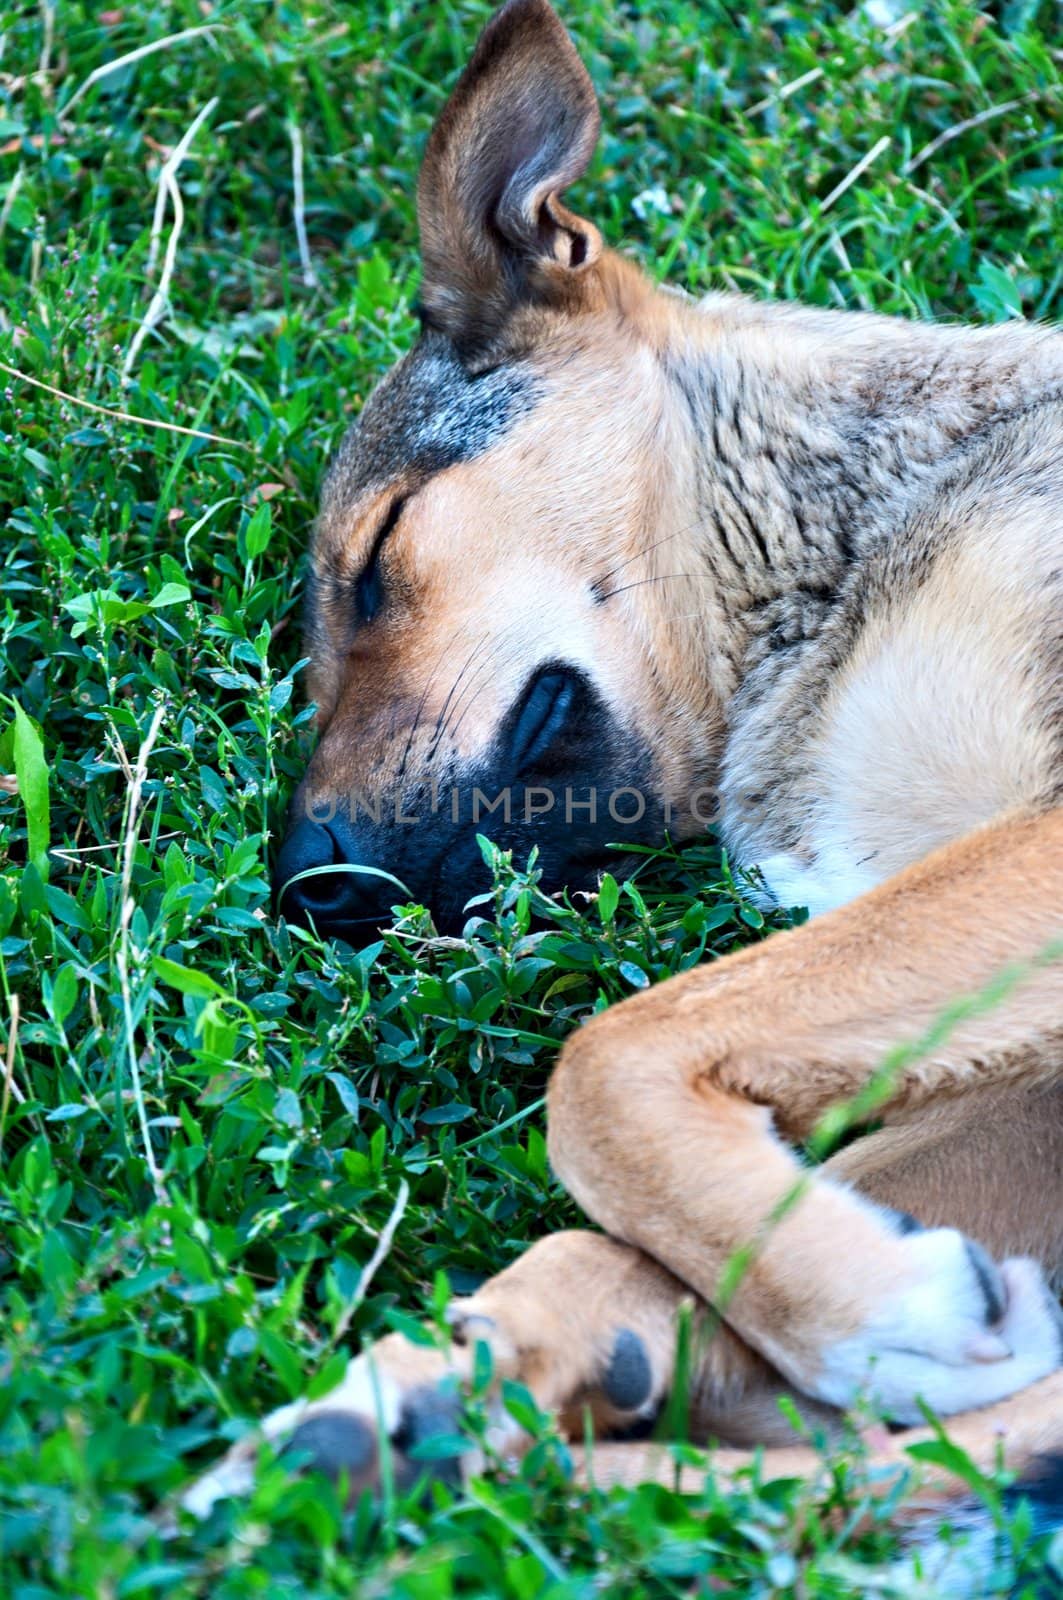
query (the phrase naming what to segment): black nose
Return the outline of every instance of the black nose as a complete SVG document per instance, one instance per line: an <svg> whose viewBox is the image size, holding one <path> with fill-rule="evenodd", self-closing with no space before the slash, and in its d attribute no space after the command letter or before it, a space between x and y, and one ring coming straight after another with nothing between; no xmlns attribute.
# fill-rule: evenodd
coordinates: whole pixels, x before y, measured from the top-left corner
<svg viewBox="0 0 1063 1600"><path fill-rule="evenodd" d="M280 912L288 922L315 929L321 935L348 938L369 937L376 926L390 922L390 906L402 897L400 890L388 880L358 869L357 854L344 849L329 828L303 818L288 833L279 852L275 875Z"/></svg>

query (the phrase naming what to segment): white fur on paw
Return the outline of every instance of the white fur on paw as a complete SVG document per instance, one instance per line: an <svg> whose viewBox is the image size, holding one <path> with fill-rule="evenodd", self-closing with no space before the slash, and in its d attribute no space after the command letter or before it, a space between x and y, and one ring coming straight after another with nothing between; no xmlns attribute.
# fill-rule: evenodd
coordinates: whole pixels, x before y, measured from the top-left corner
<svg viewBox="0 0 1063 1600"><path fill-rule="evenodd" d="M207 1518L216 1504L227 1498L247 1496L253 1487L258 1449L265 1440L279 1447L305 1422L320 1412L345 1412L373 1420L379 1434L391 1436L398 1427L403 1399L398 1385L371 1362L371 1352L365 1352L350 1362L341 1383L318 1401L299 1400L272 1412L213 1467L180 1495L180 1505L199 1520Z"/></svg>
<svg viewBox="0 0 1063 1600"><path fill-rule="evenodd" d="M1063 1361L1060 1311L1050 1294L1039 1266L1031 1260L1013 1259L997 1268L958 1231L943 1229L909 1235L904 1242L915 1273L911 1286L896 1294L868 1320L859 1334L827 1349L815 1393L842 1408L863 1393L873 1398L886 1414L901 1422L918 1422L922 1417L920 1401L939 1414L950 1414L995 1403L1055 1370ZM993 1300L1000 1314L992 1317Z"/></svg>
<svg viewBox="0 0 1063 1600"><path fill-rule="evenodd" d="M316 1411L343 1411L374 1419L379 1433L389 1436L395 1432L399 1424L403 1397L399 1384L373 1360L373 1352L371 1347L349 1363L341 1383L309 1408L308 1415Z"/></svg>

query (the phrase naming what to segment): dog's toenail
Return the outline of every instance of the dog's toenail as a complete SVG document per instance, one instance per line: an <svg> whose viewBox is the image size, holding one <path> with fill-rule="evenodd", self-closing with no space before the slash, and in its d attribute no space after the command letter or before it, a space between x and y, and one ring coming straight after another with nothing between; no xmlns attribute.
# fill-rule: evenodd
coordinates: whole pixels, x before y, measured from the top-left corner
<svg viewBox="0 0 1063 1600"><path fill-rule="evenodd" d="M622 1411L636 1411L649 1399L652 1388L652 1372L644 1341L630 1329L621 1329L616 1335L610 1360L602 1381L603 1392L612 1405Z"/></svg>
<svg viewBox="0 0 1063 1600"><path fill-rule="evenodd" d="M1003 1320L1006 1308L1005 1291L996 1266L981 1245L970 1239L965 1239L965 1246L969 1265L976 1278L986 1303L985 1323L991 1326Z"/></svg>
<svg viewBox="0 0 1063 1600"><path fill-rule="evenodd" d="M297 1453L304 1458L307 1466L333 1479L346 1475L352 1482L370 1470L374 1463L377 1449L375 1434L368 1422L354 1415L337 1411L320 1413L309 1418L296 1429L281 1452L285 1456Z"/></svg>

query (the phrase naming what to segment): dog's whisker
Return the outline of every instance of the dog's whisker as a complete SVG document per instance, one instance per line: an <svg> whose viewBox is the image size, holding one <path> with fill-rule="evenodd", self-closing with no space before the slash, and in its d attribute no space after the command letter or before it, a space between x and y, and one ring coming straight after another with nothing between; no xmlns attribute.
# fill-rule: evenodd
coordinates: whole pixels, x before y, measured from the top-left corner
<svg viewBox="0 0 1063 1600"><path fill-rule="evenodd" d="M476 617L475 613L470 617L459 622L448 634L432 668L419 702L399 767L398 777L404 777L414 740L420 726L431 688L437 677L440 668L449 655L456 641L471 631ZM484 635L452 684L436 723L432 737L433 743L426 759L432 760L442 731L441 723L447 713L447 703L459 685L463 675L475 659L476 651L488 636ZM489 613L495 604L504 597L508 585L503 581L482 602L481 611Z"/></svg>
<svg viewBox="0 0 1063 1600"><path fill-rule="evenodd" d="M482 681L484 672L488 667L499 664L499 656L503 657L500 664L504 666L519 655L522 640L518 639L498 641L494 650L480 665L477 676L481 680L474 685L471 681L466 687L466 694L472 691L471 695L457 719L445 731L449 731L451 739L455 740L463 723L476 704L486 688L486 683ZM454 714L459 711L457 704L454 708Z"/></svg>
<svg viewBox="0 0 1063 1600"><path fill-rule="evenodd" d="M455 642L470 631L473 624L472 617L461 621L451 630L437 656L424 687L408 735L397 774L400 780L405 776L408 761L416 735L421 724L430 691L443 663L447 658Z"/></svg>
<svg viewBox="0 0 1063 1600"><path fill-rule="evenodd" d="M479 638L459 670L453 681L437 717L432 737L433 744L437 743L445 724L446 718L454 696L477 657L479 652L490 638L490 631L485 631Z"/></svg>
<svg viewBox="0 0 1063 1600"><path fill-rule="evenodd" d="M712 574L702 573L673 573L652 576L620 587L610 591L601 597L600 604L619 595L648 585L680 580L701 581L712 581Z"/></svg>
<svg viewBox="0 0 1063 1600"><path fill-rule="evenodd" d="M599 588L621 571L635 561L646 557L655 550L690 531L690 528L681 528L656 540L630 555L602 574L595 580L595 588Z"/></svg>
<svg viewBox="0 0 1063 1600"><path fill-rule="evenodd" d="M442 721L437 724L429 757L433 758L443 738L448 734L454 739L485 688L483 677L490 667L498 665L500 656L504 664L518 655L524 644L523 634L498 640L479 662L466 662L460 675L466 680L461 691L444 710ZM655 575L615 589L600 598L600 604L616 595L638 588L645 584L694 579L705 581L710 579L710 574L672 573ZM553 605L553 601L544 601L533 610L522 615L526 623L548 614ZM649 552L654 546L649 546L616 567L614 571ZM457 679L451 690L451 699L458 687Z"/></svg>
<svg viewBox="0 0 1063 1600"><path fill-rule="evenodd" d="M476 649L452 682L431 734L429 748L424 757L426 764L434 760L448 728L453 733L464 719L464 712L456 725L451 722L479 675L480 667L470 680L468 675L476 664ZM450 631L434 663L422 692L405 743L397 771L398 781L405 778L414 743L423 721L425 708L440 668L451 652L456 641L471 630L472 619L460 623ZM693 521L642 547L615 564L595 580L594 589L598 589L611 578L638 560L645 559L657 549L693 531L698 525ZM484 599L481 610L488 613L505 594L507 583L501 583ZM542 602L530 613L524 612L525 621L547 613L553 602ZM494 660L504 641L500 641L482 665ZM623 590L615 590L597 597L600 604ZM452 700L464 681L464 687L455 704ZM487 642L484 635L477 647Z"/></svg>
<svg viewBox="0 0 1063 1600"><path fill-rule="evenodd" d="M527 623L533 623L550 612L554 602L546 599L522 614L521 619L525 626L518 635L505 635L495 640L488 654L477 664L474 656L466 662L459 677L466 677L465 685L456 702L449 706L445 705L435 731L435 746L448 731L454 732L450 722L473 685L486 669L496 661L500 651L507 650L512 652L523 645ZM485 603L488 607L505 593L505 586L501 586ZM454 681L448 702L458 686L458 680ZM487 642L485 635L480 642L480 647Z"/></svg>
<svg viewBox="0 0 1063 1600"><path fill-rule="evenodd" d="M453 698L476 663L477 655L490 639L490 633L483 633L453 681L438 715L431 737L428 759L432 759L447 728L448 716L458 709L453 703ZM482 601L480 610L489 614L496 603L505 596L509 582L502 582ZM549 610L551 602L541 602L533 611L524 613L525 620L532 619L544 614ZM498 640L486 660L490 661L507 640ZM453 633L444 654L448 653L454 637Z"/></svg>
<svg viewBox="0 0 1063 1600"><path fill-rule="evenodd" d="M516 633L499 638L490 651L479 664L466 684L462 694L452 708L450 715L441 731L441 735L449 731L452 739L485 686L479 681L489 667L497 664L501 654L503 664L507 664L525 648L527 625L550 613L554 606L554 601L550 599L540 602L537 606L522 613L521 621L526 625ZM473 696L465 707L455 724L453 719L461 707L461 702L471 691Z"/></svg>
<svg viewBox="0 0 1063 1600"><path fill-rule="evenodd" d="M453 739L469 711L482 693L485 686L483 678L488 669L498 663L498 658L503 655L503 665L515 656L523 641L519 638L503 637L496 640L490 650L477 665L474 673L470 673L461 694L454 703L440 730L440 740L448 734ZM452 721L455 716L459 716L457 722ZM467 699L471 692L472 698Z"/></svg>

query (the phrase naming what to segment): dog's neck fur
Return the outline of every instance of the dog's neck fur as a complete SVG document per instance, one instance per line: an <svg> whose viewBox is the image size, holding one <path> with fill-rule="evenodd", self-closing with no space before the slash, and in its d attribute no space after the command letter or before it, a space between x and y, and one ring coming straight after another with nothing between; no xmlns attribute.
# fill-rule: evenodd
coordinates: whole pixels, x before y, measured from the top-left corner
<svg viewBox="0 0 1063 1600"><path fill-rule="evenodd" d="M901 524L906 509L949 452L1000 418L1063 391L1063 343L1049 331L1021 324L977 330L785 305L762 305L737 296L715 295L700 303L668 298L670 337L659 348L660 367L683 421L679 425L685 469L680 518L691 534L690 556L708 570L716 603L708 620L716 691L726 703L771 641L791 642L811 635L866 552ZM668 445L675 471L675 435Z"/></svg>

